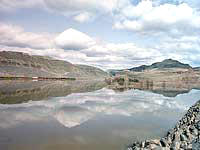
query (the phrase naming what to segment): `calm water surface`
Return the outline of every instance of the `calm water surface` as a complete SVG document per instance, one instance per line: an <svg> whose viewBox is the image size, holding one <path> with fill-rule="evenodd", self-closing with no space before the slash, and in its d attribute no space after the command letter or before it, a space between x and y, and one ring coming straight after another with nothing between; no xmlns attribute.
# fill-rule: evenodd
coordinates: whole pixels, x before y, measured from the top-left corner
<svg viewBox="0 0 200 150"><path fill-rule="evenodd" d="M150 91L145 91L134 89L118 92L111 89L107 89L104 84L94 82L90 83L81 83L77 82L73 83L53 82L28 82L0 81L0 149L5 150L92 150L124 150L129 144L135 140L142 140L152 138L157 138L165 135L169 128L173 127L177 121L182 117L186 110L200 98L200 91L194 89L184 93L178 94L174 97L168 97L164 94L157 94Z"/></svg>

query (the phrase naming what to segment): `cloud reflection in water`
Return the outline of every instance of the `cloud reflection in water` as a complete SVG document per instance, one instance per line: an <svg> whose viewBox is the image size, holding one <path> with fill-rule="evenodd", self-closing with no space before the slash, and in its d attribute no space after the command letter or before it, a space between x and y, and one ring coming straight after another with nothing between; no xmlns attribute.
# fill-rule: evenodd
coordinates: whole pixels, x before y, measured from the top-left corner
<svg viewBox="0 0 200 150"><path fill-rule="evenodd" d="M77 93L69 95L65 97L61 97L53 98L47 101L31 101L27 103L10 105L0 105L0 121L1 119L0 126L2 128L7 128L19 125L25 122L40 121L44 121L49 117L54 118L61 124L66 127L70 128L75 127L93 118L99 114L108 115L113 115L130 116L135 115L139 113L152 113L155 115L157 115L164 110L168 112L172 110L177 110L182 112L188 108L191 104L184 100L184 97L192 99L194 99L189 102L194 103L198 98L196 97L200 96L200 92L197 90L193 90L186 95L179 96L174 98L170 97L165 97L161 95L149 92L136 90L131 90L123 92L115 92L112 90L105 88L94 92L82 93ZM190 95L194 97L190 98Z"/></svg>

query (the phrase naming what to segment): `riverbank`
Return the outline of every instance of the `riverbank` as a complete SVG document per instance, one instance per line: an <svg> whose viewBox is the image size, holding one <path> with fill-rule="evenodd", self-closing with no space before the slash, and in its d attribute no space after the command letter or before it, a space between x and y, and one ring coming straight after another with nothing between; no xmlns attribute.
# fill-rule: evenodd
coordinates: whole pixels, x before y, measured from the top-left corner
<svg viewBox="0 0 200 150"><path fill-rule="evenodd" d="M17 77L11 76L2 76L4 77L0 77L0 80L76 80L76 78L62 77L19 77L15 76Z"/></svg>
<svg viewBox="0 0 200 150"><path fill-rule="evenodd" d="M181 150L179 149L186 150L184 149L191 150L199 150L200 148L200 122L200 102L199 100L196 104L191 107L190 108L180 121L178 122L174 128L169 131L168 132L166 136L160 139L148 140L140 142L136 142L132 144L133 145L129 147L128 150L149 150L147 149L154 150L162 150L160 149L169 150Z"/></svg>

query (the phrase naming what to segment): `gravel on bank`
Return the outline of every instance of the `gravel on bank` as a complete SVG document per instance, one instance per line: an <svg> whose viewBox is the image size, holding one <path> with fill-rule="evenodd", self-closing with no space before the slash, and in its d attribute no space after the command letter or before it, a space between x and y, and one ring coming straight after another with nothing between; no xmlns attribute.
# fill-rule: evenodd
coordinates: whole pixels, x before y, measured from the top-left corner
<svg viewBox="0 0 200 150"><path fill-rule="evenodd" d="M200 102L199 100L196 104L191 107L190 108L180 121L178 122L174 128L169 131L168 132L166 136L160 139L148 140L147 140L140 142L136 142L131 145L128 149L129 150L200 150Z"/></svg>

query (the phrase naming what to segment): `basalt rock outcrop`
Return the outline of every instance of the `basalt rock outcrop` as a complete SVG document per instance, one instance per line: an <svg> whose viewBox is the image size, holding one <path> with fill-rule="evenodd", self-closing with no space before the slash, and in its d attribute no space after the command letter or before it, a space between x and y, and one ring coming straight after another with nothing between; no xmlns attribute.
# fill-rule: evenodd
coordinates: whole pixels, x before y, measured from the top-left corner
<svg viewBox="0 0 200 150"><path fill-rule="evenodd" d="M200 148L200 102L199 100L196 104L191 107L190 108L180 121L178 122L174 128L169 131L168 132L165 137L161 138L162 139L148 140L140 142L136 142L132 144L133 145L129 147L128 150L161 150L199 150Z"/></svg>

